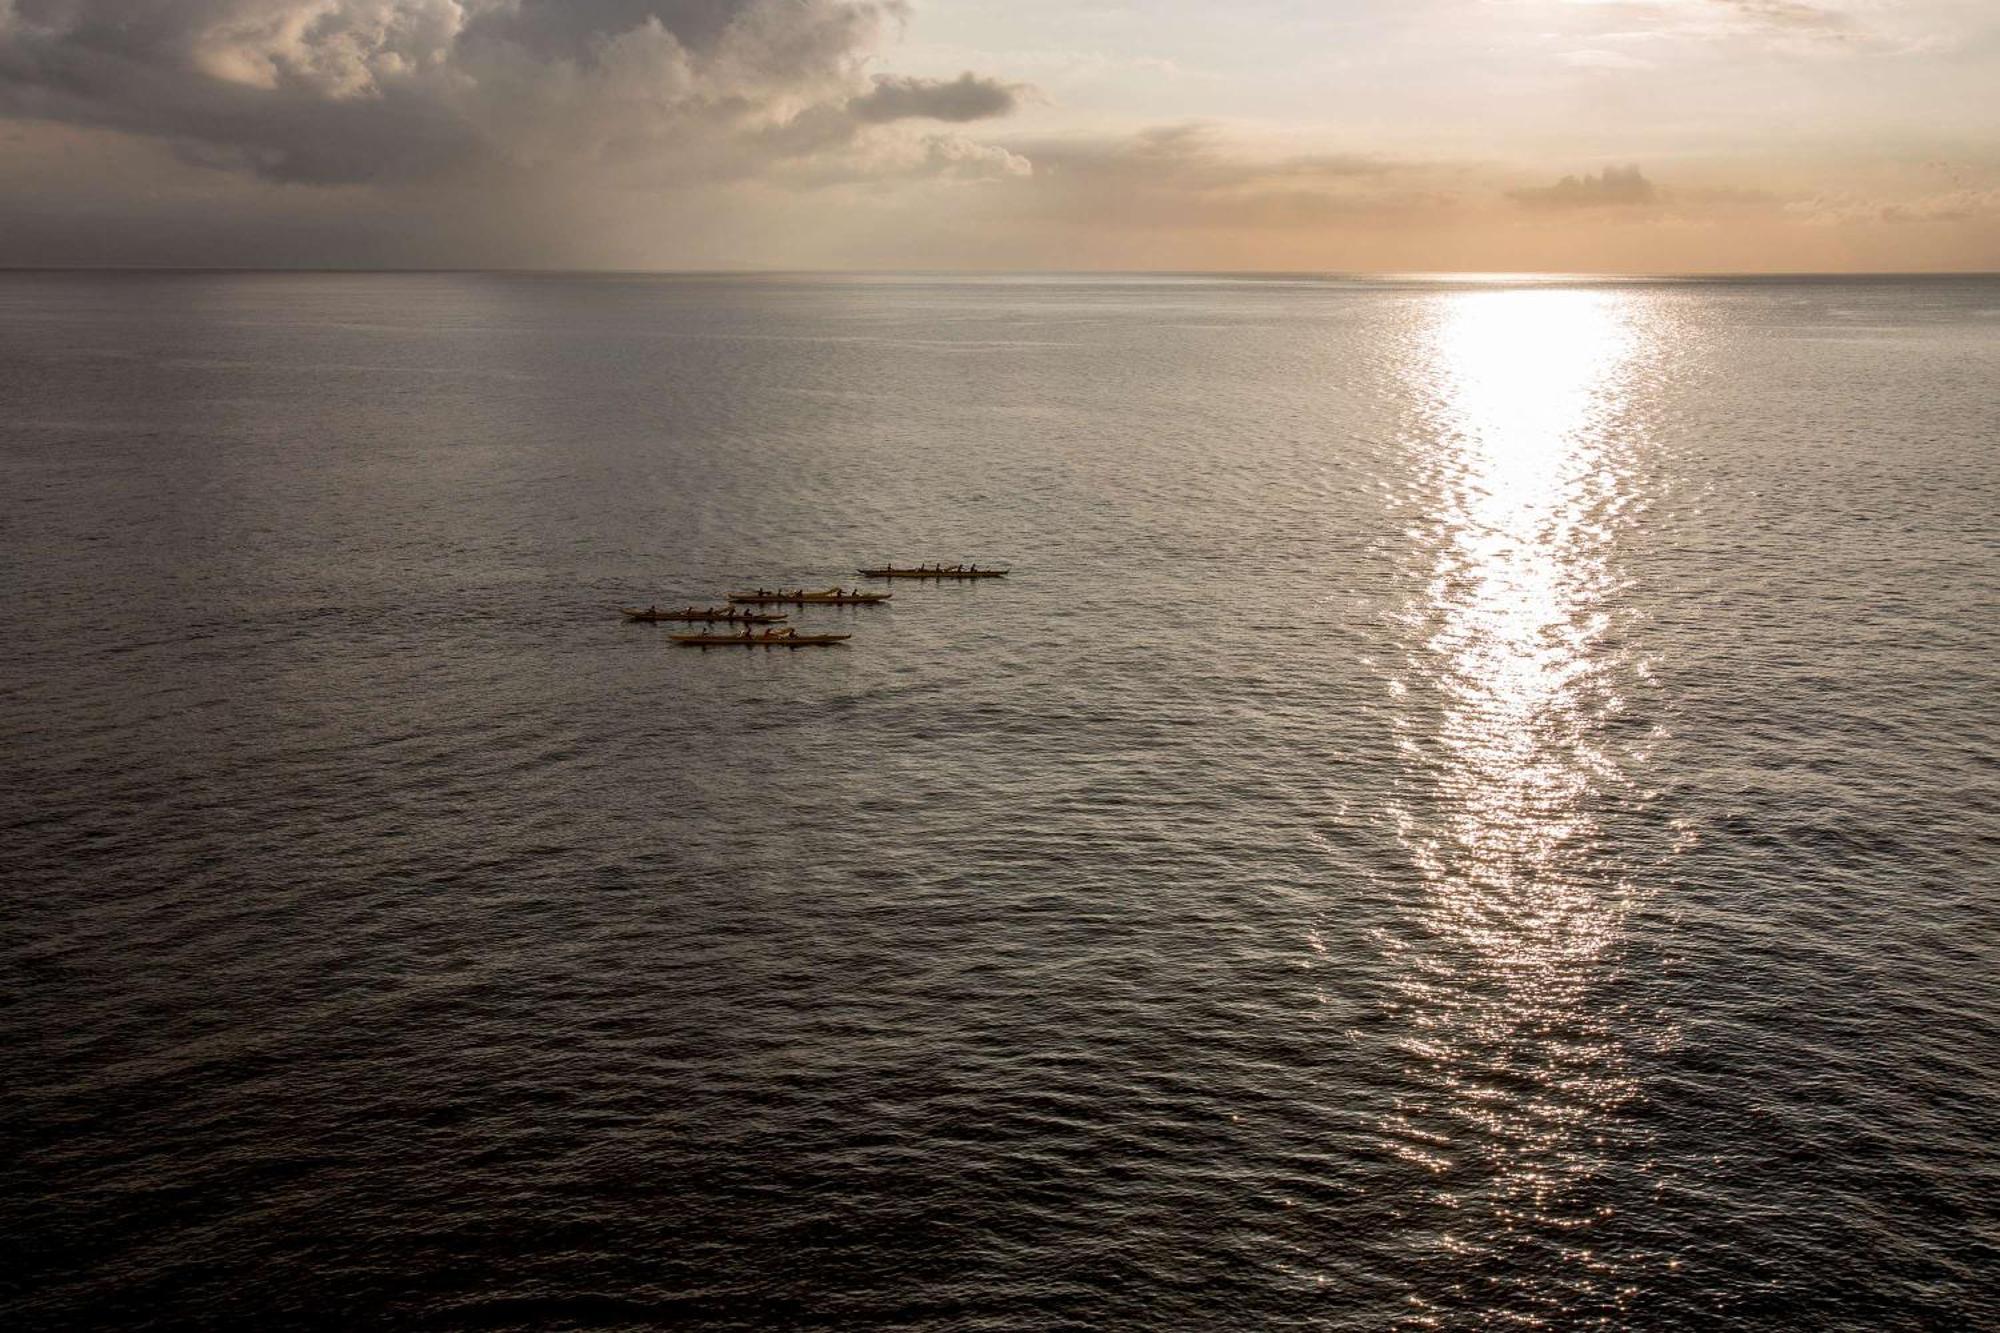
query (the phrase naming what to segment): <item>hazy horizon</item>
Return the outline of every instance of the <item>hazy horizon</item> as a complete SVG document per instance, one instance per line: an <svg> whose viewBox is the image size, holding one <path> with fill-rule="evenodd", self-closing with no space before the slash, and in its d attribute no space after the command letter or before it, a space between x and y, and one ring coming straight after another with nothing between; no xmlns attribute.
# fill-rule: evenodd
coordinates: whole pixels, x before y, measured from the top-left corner
<svg viewBox="0 0 2000 1333"><path fill-rule="evenodd" d="M1560 285L1730 282L1735 281L1828 281L2000 278L2000 269L1732 270L1664 272L1466 270L1438 271L1156 268L1152 269L1025 267L1012 268L890 267L804 268L752 267L621 268L514 265L450 266L402 266L167 264L102 264L0 264L0 273L94 274L463 275L677 277L812 277L843 278L946 277L958 280L985 278L1205 278L1218 280L1389 283L1543 284Z"/></svg>

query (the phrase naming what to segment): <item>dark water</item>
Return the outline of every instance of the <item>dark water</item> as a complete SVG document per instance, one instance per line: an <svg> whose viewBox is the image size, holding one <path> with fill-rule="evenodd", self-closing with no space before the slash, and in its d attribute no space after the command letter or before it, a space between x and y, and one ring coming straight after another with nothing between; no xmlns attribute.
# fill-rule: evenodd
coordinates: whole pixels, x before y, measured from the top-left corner
<svg viewBox="0 0 2000 1333"><path fill-rule="evenodd" d="M0 729L3 1324L9 1327L176 1326L1135 1328L1995 1328L2000 1305L2000 280L1514 285L1189 281L14 275L0 278ZM797 613L855 636L831 651L695 653L610 610L778 582L832 583L882 558L1012 562L1005 584L898 587L888 608Z"/></svg>

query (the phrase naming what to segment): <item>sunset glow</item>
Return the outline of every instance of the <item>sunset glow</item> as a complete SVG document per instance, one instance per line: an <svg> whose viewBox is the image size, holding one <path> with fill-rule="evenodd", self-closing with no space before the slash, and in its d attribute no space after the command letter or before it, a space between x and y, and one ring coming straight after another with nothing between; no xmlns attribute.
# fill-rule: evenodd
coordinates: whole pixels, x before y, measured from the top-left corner
<svg viewBox="0 0 2000 1333"><path fill-rule="evenodd" d="M1278 0L1244 9L1170 0L1140 5L849 0L219 0L135 7L122 0L0 0L0 263L426 266L1017 268L1666 272L1993 269L2000 254L2000 12L1974 0L1420 0L1403 4Z"/></svg>

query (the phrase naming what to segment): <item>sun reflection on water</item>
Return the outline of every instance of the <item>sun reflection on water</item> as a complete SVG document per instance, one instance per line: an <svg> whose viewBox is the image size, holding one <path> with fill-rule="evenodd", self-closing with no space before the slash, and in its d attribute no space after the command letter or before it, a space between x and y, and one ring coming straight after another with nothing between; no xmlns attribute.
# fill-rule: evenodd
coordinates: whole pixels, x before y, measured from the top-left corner
<svg viewBox="0 0 2000 1333"><path fill-rule="evenodd" d="M1607 558L1606 526L1618 508L1618 479L1601 420L1616 411L1615 375L1630 353L1631 333L1614 296L1590 291L1532 290L1464 297L1452 306L1436 340L1444 395L1445 541L1429 591L1437 626L1425 647L1446 694L1441 742L1453 856L1434 846L1423 859L1433 879L1530 892L1529 902L1497 904L1459 893L1452 906L1475 913L1502 906L1493 931L1465 922L1483 944L1531 958L1589 949L1600 927L1592 902L1563 891L1565 852L1589 831L1580 799L1607 765L1592 745L1594 714L1616 700L1593 696L1602 665L1592 651L1610 619L1603 606L1614 579ZM1522 906L1533 908L1538 924L1569 926L1557 934L1520 930Z"/></svg>
<svg viewBox="0 0 2000 1333"><path fill-rule="evenodd" d="M1604 741L1632 670L1612 636L1618 575L1613 539L1632 502L1626 390L1647 343L1630 296L1615 289L1506 288L1449 294L1428 339L1426 372L1431 390L1418 491L1427 514L1412 536L1429 576L1421 602L1406 611L1404 677L1391 683L1412 790L1402 805L1399 836L1426 885L1403 937L1385 941L1399 978L1408 1092L1385 1131L1391 1149L1427 1173L1441 1214L1431 1243L1440 1262L1463 1265L1468 1254L1495 1256L1523 1289L1488 1294L1520 1317L1616 1306L1617 1276L1584 1239L1601 1212L1590 1183L1603 1170L1616 1107L1630 1096L1616 1014L1605 1012L1603 988L1618 956L1623 881L1600 817L1628 781L1618 752Z"/></svg>

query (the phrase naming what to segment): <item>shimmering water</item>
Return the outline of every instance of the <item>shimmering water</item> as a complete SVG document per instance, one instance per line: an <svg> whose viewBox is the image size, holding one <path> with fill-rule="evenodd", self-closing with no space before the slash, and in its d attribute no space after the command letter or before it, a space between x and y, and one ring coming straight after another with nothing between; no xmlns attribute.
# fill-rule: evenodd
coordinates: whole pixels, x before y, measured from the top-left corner
<svg viewBox="0 0 2000 1333"><path fill-rule="evenodd" d="M2000 1325L2000 280L1575 283L14 274L0 279L0 656L4 1321L9 1326L1224 1328L1954 1328ZM888 608L794 613L855 635L829 652L684 652L611 608L709 598L744 583L832 583L882 558L1011 562L1004 584L897 587Z"/></svg>

